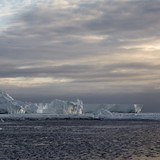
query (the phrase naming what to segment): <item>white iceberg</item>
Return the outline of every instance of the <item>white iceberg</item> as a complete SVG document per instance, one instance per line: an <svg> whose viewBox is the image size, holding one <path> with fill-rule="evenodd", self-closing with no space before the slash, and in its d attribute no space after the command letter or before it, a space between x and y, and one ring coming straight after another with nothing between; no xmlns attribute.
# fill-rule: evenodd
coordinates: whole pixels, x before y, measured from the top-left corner
<svg viewBox="0 0 160 160"><path fill-rule="evenodd" d="M141 104L84 104L84 112L87 113L91 113L96 112L101 109L104 109L109 111L113 113L113 112L116 113L140 113L142 109L143 105Z"/></svg>
<svg viewBox="0 0 160 160"><path fill-rule="evenodd" d="M0 91L0 114L10 114L21 113L25 112L23 110L23 107L16 102L10 95L3 91Z"/></svg>
<svg viewBox="0 0 160 160"><path fill-rule="evenodd" d="M81 100L77 99L78 100L74 102L70 101L67 101L57 99L53 100L49 103L38 103L24 102L18 101L17 103L21 105L23 109L23 113L29 114L40 113L46 114L63 115L61 114L67 115L71 114L72 115L78 115L82 114L83 108L83 102Z"/></svg>
<svg viewBox="0 0 160 160"><path fill-rule="evenodd" d="M110 104L109 106L108 104L108 109L110 112L123 113L137 113L141 112L143 106L140 104Z"/></svg>
<svg viewBox="0 0 160 160"><path fill-rule="evenodd" d="M69 114L73 115L77 115L82 114L83 108L83 102L80 100L78 98L76 102L69 101L65 101L56 99L54 100L49 103L42 104L42 103L36 105L38 106L37 113L47 113L58 114L62 114L69 115Z"/></svg>
<svg viewBox="0 0 160 160"><path fill-rule="evenodd" d="M141 112L142 106L143 105L133 104L90 104L86 104L84 105L82 101L78 99L75 101L69 101L59 100L57 99L53 100L49 103L34 103L18 101L14 100L10 95L3 91L0 91L0 114L27 114L51 114L59 117L65 115L63 116L74 117L83 117L90 116L94 118L116 118L114 113L137 113ZM88 108L89 112L86 112Z"/></svg>

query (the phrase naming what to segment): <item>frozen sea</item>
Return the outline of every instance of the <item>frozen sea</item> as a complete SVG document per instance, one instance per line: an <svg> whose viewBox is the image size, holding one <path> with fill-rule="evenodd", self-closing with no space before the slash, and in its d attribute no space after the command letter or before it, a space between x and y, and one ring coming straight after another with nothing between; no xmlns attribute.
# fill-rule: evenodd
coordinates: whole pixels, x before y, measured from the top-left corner
<svg viewBox="0 0 160 160"><path fill-rule="evenodd" d="M160 120L136 119L91 119L56 119L52 117L44 118L40 117L38 118L26 117L26 119L2 117L1 115L0 126L0 159L5 160L127 160L145 160L153 160L151 159L160 160Z"/></svg>

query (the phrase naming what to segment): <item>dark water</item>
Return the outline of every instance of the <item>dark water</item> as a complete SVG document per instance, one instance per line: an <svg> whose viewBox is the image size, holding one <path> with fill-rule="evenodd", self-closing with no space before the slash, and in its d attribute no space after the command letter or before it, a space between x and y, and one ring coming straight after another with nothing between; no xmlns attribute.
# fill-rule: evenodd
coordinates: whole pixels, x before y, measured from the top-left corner
<svg viewBox="0 0 160 160"><path fill-rule="evenodd" d="M0 122L0 159L5 160L63 160L63 159L68 160L115 160L113 159L121 160L138 159L138 157L145 157L149 159L154 158L159 159L160 151L160 122L156 121L111 121L103 120L105 121L95 120L43 120L9 121L4 122Z"/></svg>

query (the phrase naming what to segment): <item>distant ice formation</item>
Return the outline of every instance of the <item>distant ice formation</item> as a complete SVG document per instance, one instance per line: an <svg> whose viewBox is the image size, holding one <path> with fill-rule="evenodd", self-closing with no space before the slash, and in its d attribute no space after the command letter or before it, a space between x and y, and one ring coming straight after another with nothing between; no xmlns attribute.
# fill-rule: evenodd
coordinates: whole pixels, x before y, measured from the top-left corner
<svg viewBox="0 0 160 160"><path fill-rule="evenodd" d="M101 104L103 105L98 105L98 108L104 108L111 112L120 113L137 113L141 112L143 106L139 104Z"/></svg>
<svg viewBox="0 0 160 160"><path fill-rule="evenodd" d="M137 113L141 112L142 106L143 105L133 104L104 104L102 105L98 104L94 105L92 104L88 105L86 104L84 105L82 101L78 99L75 102L71 101L67 101L55 99L49 103L34 103L18 101L14 100L10 95L3 91L0 91L0 114L35 114L39 113L44 114L63 115L77 115L75 116L81 115L85 116L88 115L92 117L99 118L97 117L104 118L113 118L113 114L116 113Z"/></svg>
<svg viewBox="0 0 160 160"><path fill-rule="evenodd" d="M23 107L16 102L10 95L3 91L0 91L0 114L11 114L20 113L24 113L23 111Z"/></svg>
<svg viewBox="0 0 160 160"><path fill-rule="evenodd" d="M94 117L97 118L113 118L113 114L108 110L103 108L101 109L100 109L95 112L94 113Z"/></svg>
<svg viewBox="0 0 160 160"><path fill-rule="evenodd" d="M141 104L84 104L84 112L91 113L94 111L95 112L99 112L101 109L109 111L113 113L140 113L142 109L143 105Z"/></svg>
<svg viewBox="0 0 160 160"><path fill-rule="evenodd" d="M78 98L76 102L60 100L56 99L54 100L49 103L34 103L18 101L14 100L10 95L3 91L0 91L0 114L10 114L23 113L28 114L41 113L50 114L48 113L55 114L62 114L66 115L70 114L73 115L77 115L82 114L83 108L83 102L80 100Z"/></svg>
<svg viewBox="0 0 160 160"><path fill-rule="evenodd" d="M47 103L43 104L45 103L36 104L38 108L37 109L37 113L48 113L59 114L63 114L67 115L70 114L75 115L82 114L83 108L83 102L80 100L78 98L76 102L69 101L65 101L56 99L52 101L49 103Z"/></svg>
<svg viewBox="0 0 160 160"><path fill-rule="evenodd" d="M128 105L124 104L113 104L112 106L111 104L108 110L112 112L123 113L137 113L141 112L142 106L143 105L133 104L126 104Z"/></svg>

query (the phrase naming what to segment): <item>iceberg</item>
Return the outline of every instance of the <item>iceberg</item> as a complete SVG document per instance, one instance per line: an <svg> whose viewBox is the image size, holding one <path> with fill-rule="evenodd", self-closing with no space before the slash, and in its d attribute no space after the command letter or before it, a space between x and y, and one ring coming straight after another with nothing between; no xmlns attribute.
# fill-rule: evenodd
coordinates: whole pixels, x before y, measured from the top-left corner
<svg viewBox="0 0 160 160"><path fill-rule="evenodd" d="M46 113L59 114L70 115L68 114L74 115L78 115L82 114L83 108L83 102L80 100L78 98L76 102L68 101L60 100L56 99L54 100L49 103L42 104L42 103L36 105L38 106L37 113Z"/></svg>
<svg viewBox="0 0 160 160"><path fill-rule="evenodd" d="M13 99L10 95L3 91L0 91L0 114L10 114L21 113L25 112L23 110L23 107Z"/></svg>
<svg viewBox="0 0 160 160"><path fill-rule="evenodd" d="M141 112L142 108L142 105L138 104L126 104L128 105L124 104L112 104L114 105L109 105L111 106L107 109L111 112L122 113L137 113Z"/></svg>
<svg viewBox="0 0 160 160"><path fill-rule="evenodd" d="M101 109L104 109L109 111L113 113L140 113L143 107L143 105L141 104L85 104L84 106L86 114L87 112L91 113L96 111L96 112Z"/></svg>
<svg viewBox="0 0 160 160"><path fill-rule="evenodd" d="M103 108L98 110L94 113L94 117L97 118L102 118L100 119L105 118L109 118L107 119L113 118L113 114L109 111L110 110L104 109Z"/></svg>
<svg viewBox="0 0 160 160"><path fill-rule="evenodd" d="M37 113L37 112L39 105L35 103L28 102L24 102L18 101L19 102L17 103L21 105L23 109L23 113L28 114L32 114Z"/></svg>
<svg viewBox="0 0 160 160"><path fill-rule="evenodd" d="M80 117L80 118L84 117L101 118L112 118L121 117L122 113L140 113L142 108L142 105L138 104L83 104L83 101L78 99L75 101L70 101L55 99L48 103L35 103L18 101L14 100L9 94L3 91L0 91L0 114L26 114L30 115L41 114L48 114L53 115L59 117L72 117L76 118Z"/></svg>
<svg viewBox="0 0 160 160"><path fill-rule="evenodd" d="M74 115L78 115L82 114L83 110L83 102L80 100L78 98L76 102L60 100L56 99L54 100L49 103L35 103L18 101L14 100L9 94L3 91L0 91L0 114L10 114L23 113L28 114L41 113L50 114L54 114L61 115L59 114L70 115L68 114Z"/></svg>
<svg viewBox="0 0 160 160"><path fill-rule="evenodd" d="M78 100L74 102L70 101L67 101L56 99L54 100L53 100L49 103L39 103L23 102L19 101L18 104L20 104L22 106L24 114L32 114L36 113L43 114L48 114L63 115L61 114L67 115L72 114L70 115L75 115L82 114L83 108L83 102L81 100L77 99Z"/></svg>

